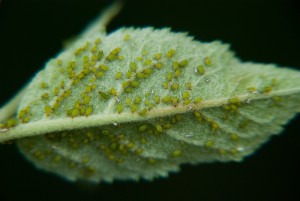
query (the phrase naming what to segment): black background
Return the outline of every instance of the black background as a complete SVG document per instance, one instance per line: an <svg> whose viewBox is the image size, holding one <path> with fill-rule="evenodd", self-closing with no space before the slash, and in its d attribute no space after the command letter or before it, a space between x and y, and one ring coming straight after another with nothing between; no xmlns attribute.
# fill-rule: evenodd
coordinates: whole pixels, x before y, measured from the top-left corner
<svg viewBox="0 0 300 201"><path fill-rule="evenodd" d="M299 127L300 118L298 117L289 124L282 135L273 137L271 141L242 163L212 164L200 164L196 166L184 165L180 173L171 175L168 179L162 179L151 182L116 182L112 184L102 184L95 186L68 183L57 177L37 170L28 162L24 160L13 145L0 146L0 201L23 200L70 200L74 201L81 200L133 200L197 200L201 201L220 200L224 201L239 200L243 201L288 200L300 200L299 177ZM208 1L184 0L162 1L156 0L138 1L128 0L122 12L109 26L109 32L123 26L145 27L143 26L170 27L175 31L187 31L197 39L205 41L210 41L218 39L231 44L239 57L246 61L257 61L265 63L276 63L281 66L288 66L300 69L300 13L296 4L297 0L216 0ZM0 106L6 101L43 66L48 59L52 57L61 49L62 41L79 33L110 1L90 0L6 0L0 1Z"/></svg>

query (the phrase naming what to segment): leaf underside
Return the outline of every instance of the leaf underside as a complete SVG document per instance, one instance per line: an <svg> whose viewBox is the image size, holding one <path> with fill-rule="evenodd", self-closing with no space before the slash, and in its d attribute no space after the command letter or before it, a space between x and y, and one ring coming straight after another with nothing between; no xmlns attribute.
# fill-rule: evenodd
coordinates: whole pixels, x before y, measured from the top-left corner
<svg viewBox="0 0 300 201"><path fill-rule="evenodd" d="M116 179L130 179L137 180L141 178L149 180L158 177L165 177L170 172L179 170L179 165L185 163L195 164L203 162L225 161L240 161L246 156L252 153L273 135L281 132L285 124L300 111L300 73L295 70L268 65L242 62L235 58L228 46L218 42L205 43L197 41L183 33L174 33L167 29L158 30L151 28L136 29L130 28L122 28L108 35L100 32L85 34L55 58L50 60L44 69L38 73L27 88L18 108L15 123L11 120L1 125L3 129L0 133L0 141L16 139L21 152L39 168L55 173L69 180L87 180L93 182L105 181L110 182Z"/></svg>

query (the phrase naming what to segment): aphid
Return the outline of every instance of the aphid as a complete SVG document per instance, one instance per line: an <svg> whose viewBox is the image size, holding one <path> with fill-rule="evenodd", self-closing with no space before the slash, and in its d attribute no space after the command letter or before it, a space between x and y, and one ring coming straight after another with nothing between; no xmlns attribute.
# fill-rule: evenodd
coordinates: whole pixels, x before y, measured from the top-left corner
<svg viewBox="0 0 300 201"><path fill-rule="evenodd" d="M109 67L105 65L101 64L99 67L100 69L104 71L108 71L109 69Z"/></svg>
<svg viewBox="0 0 300 201"><path fill-rule="evenodd" d="M137 69L137 64L135 62L131 62L130 65L131 72L132 70L134 73Z"/></svg>
<svg viewBox="0 0 300 201"><path fill-rule="evenodd" d="M120 113L123 111L123 105L121 103L117 105L117 112Z"/></svg>
<svg viewBox="0 0 300 201"><path fill-rule="evenodd" d="M172 72L168 72L166 77L167 77L168 80L171 81L173 77L173 73Z"/></svg>
<svg viewBox="0 0 300 201"><path fill-rule="evenodd" d="M212 64L212 62L210 58L211 57L205 57L204 60L205 65L209 65L208 66Z"/></svg>
<svg viewBox="0 0 300 201"><path fill-rule="evenodd" d="M145 131L148 127L147 125L143 125L141 126L140 126L138 130L141 132Z"/></svg>
<svg viewBox="0 0 300 201"><path fill-rule="evenodd" d="M85 116L89 116L92 112L93 110L92 106L88 106L85 111Z"/></svg>
<svg viewBox="0 0 300 201"><path fill-rule="evenodd" d="M140 105L141 99L141 98L142 97L138 96L134 99L134 103L138 105L139 103Z"/></svg>
<svg viewBox="0 0 300 201"><path fill-rule="evenodd" d="M127 106L131 105L131 99L128 97L126 97L125 103Z"/></svg>
<svg viewBox="0 0 300 201"><path fill-rule="evenodd" d="M172 65L174 70L180 69L179 68L179 62L178 61L174 61Z"/></svg>
<svg viewBox="0 0 300 201"><path fill-rule="evenodd" d="M155 63L154 66L155 68L160 69L164 66L163 65L162 63Z"/></svg>
<svg viewBox="0 0 300 201"><path fill-rule="evenodd" d="M139 115L143 116L144 115L147 113L147 109L146 108L142 109L140 112L139 110Z"/></svg>
<svg viewBox="0 0 300 201"><path fill-rule="evenodd" d="M103 71L99 71L98 73L97 71L96 78L104 77L102 76L104 76L104 72Z"/></svg>
<svg viewBox="0 0 300 201"><path fill-rule="evenodd" d="M104 54L102 50L100 50L99 52L98 50L97 56L97 60L100 61L103 57Z"/></svg>
<svg viewBox="0 0 300 201"><path fill-rule="evenodd" d="M203 65L199 65L197 69L197 71L200 75L204 75L205 74L205 70Z"/></svg>
<svg viewBox="0 0 300 201"><path fill-rule="evenodd" d="M57 87L55 87L54 90L54 95L57 96L58 96L59 92L59 88Z"/></svg>
<svg viewBox="0 0 300 201"><path fill-rule="evenodd" d="M253 93L256 92L256 87L248 87L247 90L249 93Z"/></svg>
<svg viewBox="0 0 300 201"><path fill-rule="evenodd" d="M209 140L205 143L205 147L208 148L212 148L214 145L213 141Z"/></svg>
<svg viewBox="0 0 300 201"><path fill-rule="evenodd" d="M187 82L185 85L185 86L187 90L191 90L192 89L192 85L191 82Z"/></svg>
<svg viewBox="0 0 300 201"><path fill-rule="evenodd" d="M203 99L201 97L197 97L194 101L195 104L201 103Z"/></svg>
<svg viewBox="0 0 300 201"><path fill-rule="evenodd" d="M85 104L85 105L89 104L91 100L91 96L87 95L86 95L83 100L83 104Z"/></svg>
<svg viewBox="0 0 300 201"><path fill-rule="evenodd" d="M41 83L41 88L46 89L48 88L48 84L44 82Z"/></svg>
<svg viewBox="0 0 300 201"><path fill-rule="evenodd" d="M131 38L132 37L128 34L125 34L123 40L125 41L129 41Z"/></svg>
<svg viewBox="0 0 300 201"><path fill-rule="evenodd" d="M133 81L129 84L133 87L139 87L140 86L140 82L136 81Z"/></svg>
<svg viewBox="0 0 300 201"><path fill-rule="evenodd" d="M118 71L115 76L116 81L117 80L121 79L122 75L123 74L119 71Z"/></svg>
<svg viewBox="0 0 300 201"><path fill-rule="evenodd" d="M44 111L46 115L46 116L50 116L50 115L53 111L51 107L50 106L46 106L44 107Z"/></svg>
<svg viewBox="0 0 300 201"><path fill-rule="evenodd" d="M179 67L182 67L180 68L185 67L188 65L188 60L186 59L183 60L179 62Z"/></svg>
<svg viewBox="0 0 300 201"><path fill-rule="evenodd" d="M111 88L110 90L110 94L113 96L116 96L117 94L117 90L115 88Z"/></svg>
<svg viewBox="0 0 300 201"><path fill-rule="evenodd" d="M180 89L179 88L179 84L177 83L175 83L171 85L171 89L174 90Z"/></svg>
<svg viewBox="0 0 300 201"><path fill-rule="evenodd" d="M168 89L169 88L169 84L166 80L164 83L163 81L163 87L164 89Z"/></svg>
<svg viewBox="0 0 300 201"><path fill-rule="evenodd" d="M158 132L163 132L163 129L161 125L157 124L156 123L155 127Z"/></svg>
<svg viewBox="0 0 300 201"><path fill-rule="evenodd" d="M182 154L181 150L176 150L172 152L172 157L180 157Z"/></svg>
<svg viewBox="0 0 300 201"><path fill-rule="evenodd" d="M160 98L157 94L154 98L156 104L157 102L157 104L160 103Z"/></svg>
<svg viewBox="0 0 300 201"><path fill-rule="evenodd" d="M158 53L156 54L152 57L156 60L160 60L162 57L162 53Z"/></svg>
<svg viewBox="0 0 300 201"><path fill-rule="evenodd" d="M110 98L109 94L106 93L102 91L100 91L98 92L101 97L106 100Z"/></svg>
<svg viewBox="0 0 300 201"><path fill-rule="evenodd" d="M127 79L130 79L133 73L131 73L133 72L129 70L126 74Z"/></svg>
<svg viewBox="0 0 300 201"><path fill-rule="evenodd" d="M182 98L185 100L189 98L190 94L188 91L184 91L182 95Z"/></svg>
<svg viewBox="0 0 300 201"><path fill-rule="evenodd" d="M174 56L175 52L175 50L174 49L170 49L167 53L167 56L169 59Z"/></svg>
<svg viewBox="0 0 300 201"><path fill-rule="evenodd" d="M100 38L97 38L94 43L97 45L101 44L101 42L102 42Z"/></svg>
<svg viewBox="0 0 300 201"><path fill-rule="evenodd" d="M166 96L162 98L162 102L167 103L168 103L172 101L172 97L170 96Z"/></svg>
<svg viewBox="0 0 300 201"><path fill-rule="evenodd" d="M131 107L131 112L133 113L137 111L138 109L138 105L133 104Z"/></svg>
<svg viewBox="0 0 300 201"><path fill-rule="evenodd" d="M182 72L178 69L177 69L174 74L175 79L176 78L180 77L181 73Z"/></svg>

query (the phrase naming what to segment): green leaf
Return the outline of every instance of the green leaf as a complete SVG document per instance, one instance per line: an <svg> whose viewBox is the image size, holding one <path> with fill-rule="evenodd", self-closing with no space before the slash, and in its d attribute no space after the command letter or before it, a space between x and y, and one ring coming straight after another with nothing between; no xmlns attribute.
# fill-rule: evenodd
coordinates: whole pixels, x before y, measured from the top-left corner
<svg viewBox="0 0 300 201"><path fill-rule="evenodd" d="M64 51L47 63L45 68L37 74L28 86L11 102L0 110L0 142L16 140L22 153L39 168L59 175L71 181L80 179L94 182L105 181L110 182L116 179L145 179L150 180L157 177L165 177L170 172L179 170L180 164L189 163L193 164L218 161L240 161L246 156L252 153L272 136L281 132L284 125L300 111L300 71L270 65L242 62L229 50L229 46L220 42L204 43L196 40L184 33L175 33L167 29L142 28L144 29L122 28L110 34L104 33L100 25L106 25L105 17L95 23ZM15 113L15 117L9 118Z"/></svg>

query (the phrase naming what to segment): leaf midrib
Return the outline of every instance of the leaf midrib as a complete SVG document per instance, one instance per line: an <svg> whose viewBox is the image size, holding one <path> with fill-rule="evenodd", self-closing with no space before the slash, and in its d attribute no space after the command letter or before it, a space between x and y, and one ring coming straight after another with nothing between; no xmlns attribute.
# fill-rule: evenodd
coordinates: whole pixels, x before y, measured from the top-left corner
<svg viewBox="0 0 300 201"><path fill-rule="evenodd" d="M102 126L117 123L139 122L160 117L169 116L174 115L180 113L192 112L195 110L199 110L207 108L220 107L230 103L230 99L234 97L230 97L226 98L222 98L210 100L205 100L198 104L188 105L184 105L180 104L176 107L172 106L168 106L161 108L150 110L144 117L136 113L126 112L112 114L108 114L104 115L102 113L97 115L93 115L88 117L77 117L73 119L69 118L65 118L46 120L42 120L31 123L23 124L7 130L0 130L0 142L4 142L10 140L33 136L41 135L49 133L62 131L66 130L70 130L83 129L85 128ZM243 94L239 96L233 96L239 99L241 103L245 103L250 100L252 101L266 99L277 96L283 96L292 95L300 92L300 88L296 88L288 90L283 90L271 92L267 94Z"/></svg>

